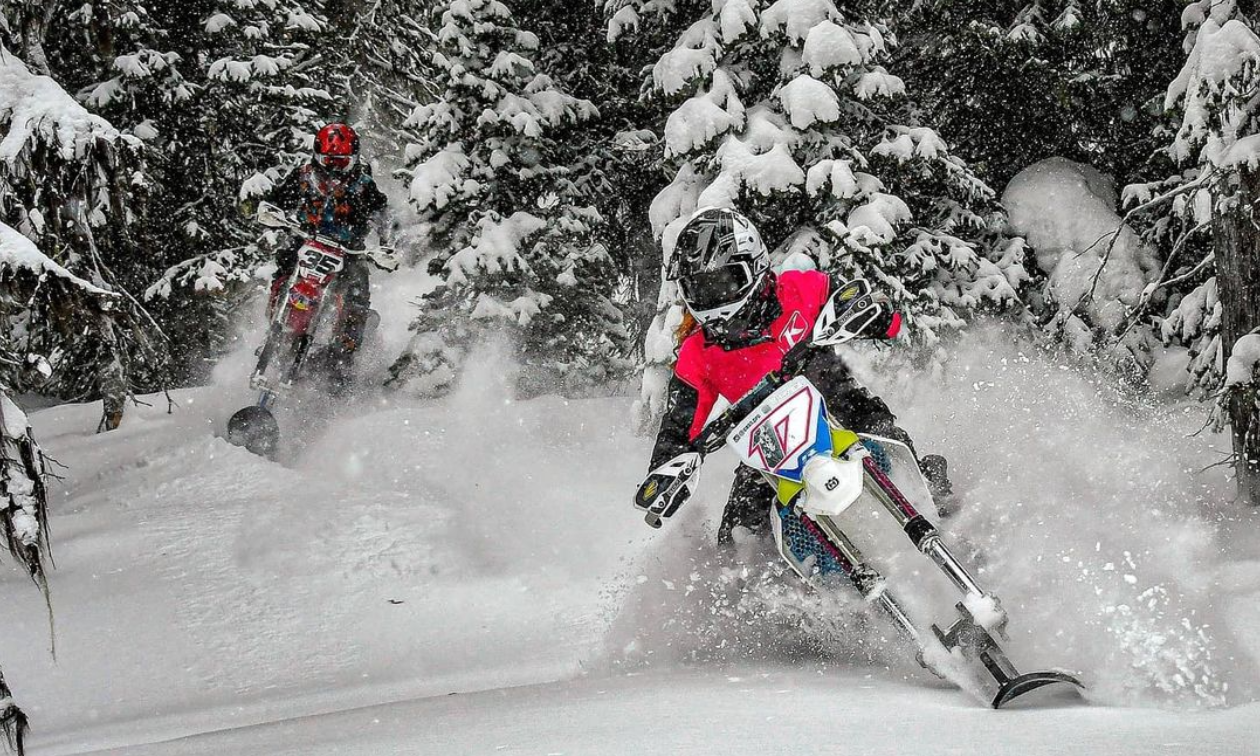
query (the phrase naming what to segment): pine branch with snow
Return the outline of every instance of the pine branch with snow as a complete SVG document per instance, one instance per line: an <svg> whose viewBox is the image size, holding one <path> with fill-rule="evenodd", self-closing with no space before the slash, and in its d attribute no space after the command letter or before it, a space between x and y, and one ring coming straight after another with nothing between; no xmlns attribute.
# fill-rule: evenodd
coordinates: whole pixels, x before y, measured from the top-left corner
<svg viewBox="0 0 1260 756"><path fill-rule="evenodd" d="M48 549L46 463L43 454L34 438L25 414L12 401L4 390L0 388L0 533L12 558L29 574L43 592L47 595L47 581L45 563Z"/></svg>
<svg viewBox="0 0 1260 756"><path fill-rule="evenodd" d="M456 0L440 5L430 16L438 46L434 59L443 79L438 99L415 110L408 123L415 136L408 150L411 201L430 231L427 246L439 250L429 268L443 283L422 301L412 342L393 367L390 384L425 393L444 390L457 376L470 343L493 333L509 337L523 363L543 366L576 383L600 381L619 369L627 338L613 294L616 280L607 248L596 239L595 231L605 220L582 193L574 167L580 156L562 137L599 113L591 103L569 94L535 63L540 39L532 32L519 28L510 8L496 0Z"/></svg>
<svg viewBox="0 0 1260 756"><path fill-rule="evenodd" d="M24 741L28 731L28 720L23 711L17 706L1 672L0 673L0 734L11 751L16 752L17 756L24 756Z"/></svg>
<svg viewBox="0 0 1260 756"><path fill-rule="evenodd" d="M3 309L10 326L8 342L22 340L21 351L45 357L53 375L41 388L66 398L103 397L106 401L104 428L114 427L121 418L122 403L130 391L137 362L159 369L163 358L149 346L156 337L149 314L132 296L112 267L127 231L132 190L124 177L135 160L138 141L82 107L50 77L33 73L19 58L7 52L0 55L0 197L0 244L4 249L2 260L11 271L0 271L3 278L10 272L34 275L37 282L50 277L59 285L44 291L36 284L32 294L7 296ZM10 386L21 385L20 375L9 374Z"/></svg>

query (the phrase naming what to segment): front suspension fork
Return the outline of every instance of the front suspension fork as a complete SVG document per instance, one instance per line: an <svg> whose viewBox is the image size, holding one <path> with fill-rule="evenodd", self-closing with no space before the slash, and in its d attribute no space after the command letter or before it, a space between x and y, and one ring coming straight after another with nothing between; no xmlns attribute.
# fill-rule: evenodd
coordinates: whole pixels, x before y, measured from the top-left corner
<svg viewBox="0 0 1260 756"><path fill-rule="evenodd" d="M975 579L946 545L936 527L917 511L880 468L873 457L867 455L863 460L866 477L864 487L892 516L918 550L931 559L960 591L969 596L994 599L981 588Z"/></svg>

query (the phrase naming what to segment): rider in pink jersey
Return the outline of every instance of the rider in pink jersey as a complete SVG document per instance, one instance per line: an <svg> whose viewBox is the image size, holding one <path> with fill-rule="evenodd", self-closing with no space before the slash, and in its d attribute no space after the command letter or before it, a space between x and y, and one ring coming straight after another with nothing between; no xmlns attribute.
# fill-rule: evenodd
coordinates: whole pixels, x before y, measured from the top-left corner
<svg viewBox="0 0 1260 756"><path fill-rule="evenodd" d="M733 404L764 377L782 367L784 354L811 334L814 323L838 281L819 271L770 271L768 252L750 220L730 209L708 208L696 212L681 231L668 276L678 282L683 301L696 324L683 338L668 392L667 407L652 454L651 469L655 470L689 449L721 399ZM813 350L801 370L827 397L828 410L842 425L854 431L879 435L913 444L885 403L858 383L840 357L831 348ZM740 466L718 532L719 543L730 543L737 527L759 534L766 529L772 492L754 469ZM944 459L931 454L920 460L939 504L948 509L951 492ZM899 314L889 310L864 334L873 338L894 339L902 326Z"/></svg>

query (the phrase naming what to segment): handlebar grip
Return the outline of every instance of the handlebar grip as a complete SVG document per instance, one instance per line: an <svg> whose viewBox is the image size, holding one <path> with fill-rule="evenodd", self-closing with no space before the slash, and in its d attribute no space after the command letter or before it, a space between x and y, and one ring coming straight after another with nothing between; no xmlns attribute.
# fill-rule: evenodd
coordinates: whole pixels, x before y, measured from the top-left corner
<svg viewBox="0 0 1260 756"><path fill-rule="evenodd" d="M661 518L657 515L649 512L645 516L645 523L655 529L660 529L663 523Z"/></svg>

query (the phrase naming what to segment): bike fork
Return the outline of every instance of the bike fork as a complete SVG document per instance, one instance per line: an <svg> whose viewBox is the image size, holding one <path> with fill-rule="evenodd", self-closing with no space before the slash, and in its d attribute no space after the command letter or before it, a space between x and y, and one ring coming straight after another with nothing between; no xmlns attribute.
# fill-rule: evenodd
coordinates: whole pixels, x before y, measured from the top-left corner
<svg viewBox="0 0 1260 756"><path fill-rule="evenodd" d="M979 597L988 596L967 569L954 555L945 543L936 527L920 514L879 468L873 457L867 456L862 461L867 474L864 488L891 514L908 537L919 551L929 557L962 593Z"/></svg>
<svg viewBox="0 0 1260 756"><path fill-rule="evenodd" d="M821 542L833 549L833 555L841 565L846 575L866 602L878 604L904 634L918 646L922 646L921 634L904 610L888 590L883 576L876 570L865 563L864 558L857 546L827 517L802 514L801 519L807 526L811 525L820 531L817 536Z"/></svg>

